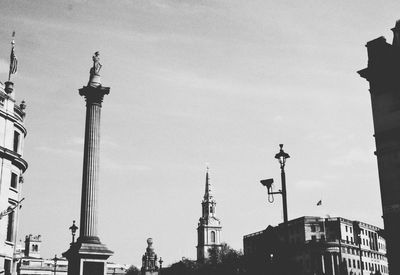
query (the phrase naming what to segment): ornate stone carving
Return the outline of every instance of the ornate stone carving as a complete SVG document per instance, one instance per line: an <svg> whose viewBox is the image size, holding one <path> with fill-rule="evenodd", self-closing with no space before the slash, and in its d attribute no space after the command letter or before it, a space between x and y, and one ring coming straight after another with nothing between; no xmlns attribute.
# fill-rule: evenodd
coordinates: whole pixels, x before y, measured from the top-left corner
<svg viewBox="0 0 400 275"><path fill-rule="evenodd" d="M159 271L158 270L157 261L157 255L154 251L152 238L148 238L147 241L148 247L146 248L146 252L143 256L142 259L142 269L141 267L142 274L158 274L153 272Z"/></svg>

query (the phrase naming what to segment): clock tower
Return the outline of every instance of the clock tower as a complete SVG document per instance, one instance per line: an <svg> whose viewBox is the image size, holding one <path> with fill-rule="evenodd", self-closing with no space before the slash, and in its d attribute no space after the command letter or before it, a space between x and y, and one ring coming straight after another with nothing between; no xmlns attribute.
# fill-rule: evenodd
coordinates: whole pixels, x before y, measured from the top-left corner
<svg viewBox="0 0 400 275"><path fill-rule="evenodd" d="M208 251L210 248L219 247L221 246L221 234L222 228L220 220L215 216L216 210L216 202L211 192L211 188L209 176L209 168L207 167L206 175L205 192L202 203L202 215L199 220L197 231L198 235L197 254L197 261L203 263L208 257Z"/></svg>

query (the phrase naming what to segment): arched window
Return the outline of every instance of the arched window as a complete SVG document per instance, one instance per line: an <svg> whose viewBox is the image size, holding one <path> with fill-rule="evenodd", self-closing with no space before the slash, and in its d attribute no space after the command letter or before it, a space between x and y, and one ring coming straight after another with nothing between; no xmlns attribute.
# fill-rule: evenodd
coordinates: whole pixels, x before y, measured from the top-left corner
<svg viewBox="0 0 400 275"><path fill-rule="evenodd" d="M211 243L215 243L216 241L216 235L214 231L211 231Z"/></svg>

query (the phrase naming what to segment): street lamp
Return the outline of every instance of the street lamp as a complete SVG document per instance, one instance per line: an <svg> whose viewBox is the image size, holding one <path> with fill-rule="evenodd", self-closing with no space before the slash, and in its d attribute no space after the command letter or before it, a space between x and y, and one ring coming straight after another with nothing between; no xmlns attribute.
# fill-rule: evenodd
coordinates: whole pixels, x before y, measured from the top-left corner
<svg viewBox="0 0 400 275"><path fill-rule="evenodd" d="M52 260L54 261L54 275L56 275L57 261L60 259L56 257L58 256L56 254L55 256Z"/></svg>
<svg viewBox="0 0 400 275"><path fill-rule="evenodd" d="M263 180L260 181L262 185L266 187L268 191L268 200L271 204L274 200L273 199L273 195L276 194L282 194L283 209L284 223L287 223L288 219L287 202L286 181L285 175L285 171L284 169L286 161L286 160L291 157L283 150L283 144L279 144L280 148L280 150L275 156L276 159L278 159L280 165L281 173L281 178L282 190L278 190L277 192L273 192L272 190L273 178L269 179Z"/></svg>
<svg viewBox="0 0 400 275"><path fill-rule="evenodd" d="M163 262L162 257L160 257L159 262L160 267L159 270L159 274L161 274L162 264Z"/></svg>
<svg viewBox="0 0 400 275"><path fill-rule="evenodd" d="M73 220L73 225L69 227L69 230L71 230L72 236L72 243L76 242L75 241L75 235L78 228L75 224L75 220Z"/></svg>

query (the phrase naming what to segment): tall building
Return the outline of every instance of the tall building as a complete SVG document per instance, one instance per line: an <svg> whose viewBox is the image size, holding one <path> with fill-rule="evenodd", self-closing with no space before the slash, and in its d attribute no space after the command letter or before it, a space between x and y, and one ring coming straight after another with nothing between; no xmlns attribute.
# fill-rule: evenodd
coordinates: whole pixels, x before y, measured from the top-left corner
<svg viewBox="0 0 400 275"><path fill-rule="evenodd" d="M11 274L12 270L16 268L16 260L14 256L16 247L16 236L17 234L19 205L21 200L21 194L23 178L23 174L26 170L28 166L27 162L23 159L24 140L27 133L24 123L26 105L23 100L19 105L15 99L15 95L12 82L8 81L4 83L0 82L0 177L0 273Z"/></svg>
<svg viewBox="0 0 400 275"><path fill-rule="evenodd" d="M24 256L30 258L40 258L40 250L42 241L41 239L41 235L39 235L33 236L32 234L25 236L25 243Z"/></svg>
<svg viewBox="0 0 400 275"><path fill-rule="evenodd" d="M50 275L55 273L60 274L66 275L67 271L67 260L64 258L57 258L57 262L52 259L45 259L41 257L41 248L42 240L41 235L34 235L30 234L25 237L24 245L17 249L17 254L19 254L17 268L17 274L22 275Z"/></svg>
<svg viewBox="0 0 400 275"><path fill-rule="evenodd" d="M197 254L197 262L204 262L207 257L208 259L208 251L210 248L221 247L221 234L222 228L220 220L216 216L216 201L212 195L209 174L209 170L207 166L206 176L205 191L202 203L202 215L199 220L197 231L198 235Z"/></svg>
<svg viewBox="0 0 400 275"><path fill-rule="evenodd" d="M364 275L380 274L388 274L388 266L386 256L386 245L380 228L363 222L353 221L343 218L326 218L305 216L289 221L286 228L283 223L275 227L270 226L265 230L244 236L244 253L249 271L260 272L257 274L274 274L270 271L282 270L282 266L289 265L296 270L296 274L355 275L361 274L361 268Z"/></svg>
<svg viewBox="0 0 400 275"><path fill-rule="evenodd" d="M387 43L385 37L380 37L369 42L366 45L368 53L368 67L358 72L360 76L364 78L369 82L374 126L375 134L376 150L375 154L377 157L383 214L385 232L387 241L387 245L389 265L392 274L400 274L400 184L400 85L400 21L397 21L395 26L392 30L394 35L392 44Z"/></svg>

